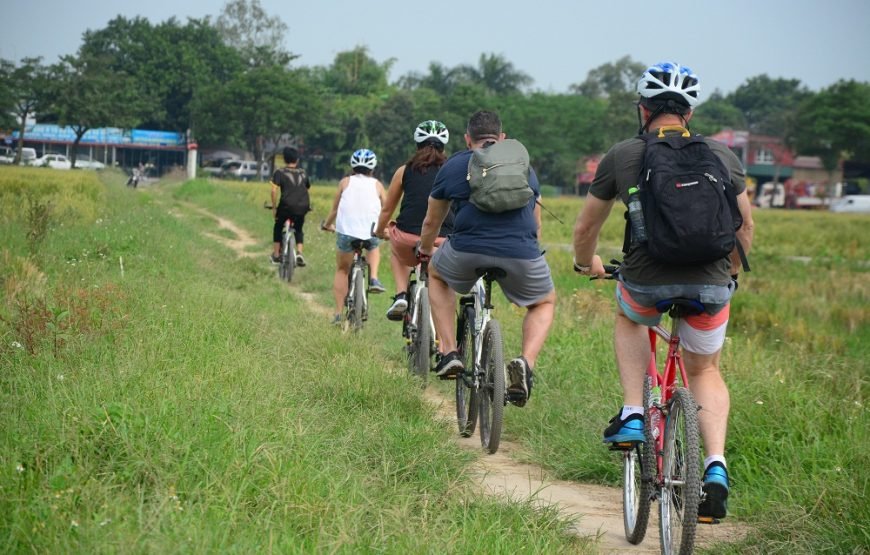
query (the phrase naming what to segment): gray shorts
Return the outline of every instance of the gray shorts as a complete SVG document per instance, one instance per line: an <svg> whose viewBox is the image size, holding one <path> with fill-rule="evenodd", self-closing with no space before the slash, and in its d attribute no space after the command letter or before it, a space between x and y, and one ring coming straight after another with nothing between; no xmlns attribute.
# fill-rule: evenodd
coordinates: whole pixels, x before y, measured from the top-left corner
<svg viewBox="0 0 870 555"><path fill-rule="evenodd" d="M525 307L536 303L553 291L554 287L549 267L543 255L531 260L499 257L454 251L448 238L433 256L431 262L436 269L440 277L455 291L461 294L469 293L479 277L476 271L479 268L488 268L495 267L503 269L507 275L496 280L508 300L517 305Z"/></svg>

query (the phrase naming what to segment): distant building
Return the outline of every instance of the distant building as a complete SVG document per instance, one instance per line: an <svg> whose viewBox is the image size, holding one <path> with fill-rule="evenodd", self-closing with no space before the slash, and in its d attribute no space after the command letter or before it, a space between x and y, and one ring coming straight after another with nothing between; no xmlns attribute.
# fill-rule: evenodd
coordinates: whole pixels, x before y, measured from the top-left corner
<svg viewBox="0 0 870 555"><path fill-rule="evenodd" d="M94 160L98 160L111 167L133 168L142 165L161 175L175 166L185 167L187 152L187 138L184 133L152 130L107 128L90 129L84 134L78 146L77 155L85 155ZM25 127L24 138L25 146L36 148L38 157L50 153L59 153L71 157L75 134L71 127L63 127L53 124L33 124ZM9 144L17 144L19 133L15 131L4 139Z"/></svg>

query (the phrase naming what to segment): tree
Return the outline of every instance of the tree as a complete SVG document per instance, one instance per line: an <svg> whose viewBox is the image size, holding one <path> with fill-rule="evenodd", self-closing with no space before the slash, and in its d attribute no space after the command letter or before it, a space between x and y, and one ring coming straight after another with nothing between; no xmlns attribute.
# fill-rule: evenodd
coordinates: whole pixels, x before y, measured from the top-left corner
<svg viewBox="0 0 870 555"><path fill-rule="evenodd" d="M4 60L3 65L4 82L3 87L8 95L4 108L10 108L15 118L19 133L17 149L14 161L17 165L21 160L21 154L25 139L27 118L35 114L47 105L49 78L49 72L47 67L43 65L41 57L23 58L18 67Z"/></svg>
<svg viewBox="0 0 870 555"><path fill-rule="evenodd" d="M270 17L262 7L259 0L230 0L224 6L220 15L215 22L215 26L226 44L236 49L245 63L251 66L285 66L298 56L288 52L282 47L288 27L279 17Z"/></svg>
<svg viewBox="0 0 870 555"><path fill-rule="evenodd" d="M594 98L611 98L615 96L624 97L628 94L636 96L636 84L646 68L644 64L634 61L629 56L625 56L612 63L606 63L589 71L585 80L581 83L572 85L569 89L574 93Z"/></svg>
<svg viewBox="0 0 870 555"><path fill-rule="evenodd" d="M203 97L197 104L197 117L200 124L197 132L198 136L215 141L223 139L236 144L242 144L253 153L256 161L263 161L264 145L268 142L276 143L281 136L297 136L302 134L320 118L322 107L320 102L321 96L302 72L289 70L276 66L261 66L240 74L224 86Z"/></svg>
<svg viewBox="0 0 870 555"><path fill-rule="evenodd" d="M406 160L414 150L413 135L413 127L417 122L414 117L415 108L413 98L407 91L400 91L390 96L380 107L366 115L365 126L371 141L370 147L376 152L384 174L389 179L393 170Z"/></svg>
<svg viewBox="0 0 870 555"><path fill-rule="evenodd" d="M693 130L705 135L712 135L726 128L744 130L747 126L742 112L730 102L717 90L712 95L695 109L695 113L691 121Z"/></svg>
<svg viewBox="0 0 870 555"><path fill-rule="evenodd" d="M87 131L94 128L112 126L131 128L138 123L137 115L140 111L136 105L138 97L135 81L127 75L110 69L105 59L69 56L63 56L60 63L51 67L50 99L49 103L59 125L71 127L75 135L71 157L72 167L76 165L78 146Z"/></svg>
<svg viewBox="0 0 870 555"><path fill-rule="evenodd" d="M533 79L527 74L514 68L513 64L500 55L492 54L481 54L476 67L468 65L459 66L456 70L457 75L470 81L482 85L490 94L502 95L520 93L522 88L533 84Z"/></svg>
<svg viewBox="0 0 870 555"><path fill-rule="evenodd" d="M793 143L797 150L804 154L818 155L829 172L833 172L841 160L848 159L870 161L870 83L860 83L853 80L841 80L813 97L804 99L797 111L796 124Z"/></svg>
<svg viewBox="0 0 870 555"><path fill-rule="evenodd" d="M804 87L798 79L772 79L766 75L760 75L749 79L725 98L743 113L749 132L775 136L788 139L794 128L794 115L799 104L813 95L810 91Z"/></svg>
<svg viewBox="0 0 870 555"><path fill-rule="evenodd" d="M323 74L324 82L327 87L339 94L350 95L384 94L388 89L387 77L391 67L395 63L395 59L389 59L381 65L369 56L367 47L359 46L352 50L340 52L336 55L333 63Z"/></svg>

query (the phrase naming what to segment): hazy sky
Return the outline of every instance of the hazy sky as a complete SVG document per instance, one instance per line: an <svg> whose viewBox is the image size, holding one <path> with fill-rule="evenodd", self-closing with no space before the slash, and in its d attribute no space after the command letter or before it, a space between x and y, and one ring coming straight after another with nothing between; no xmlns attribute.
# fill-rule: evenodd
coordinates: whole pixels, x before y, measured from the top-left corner
<svg viewBox="0 0 870 555"><path fill-rule="evenodd" d="M583 81L589 70L627 55L644 65L668 59L690 66L700 77L704 94L717 89L727 94L751 77L764 73L774 78L796 78L815 91L846 77L870 83L870 0L646 0L503 0L499 2L370 0L366 2L343 0L261 0L261 5L271 16L280 16L288 26L285 48L301 57L293 63L306 66L329 65L337 53L361 45L368 46L370 55L379 62L395 57L391 81L411 71L425 72L433 60L451 68L462 63L475 65L481 53L498 53L535 79L533 88L550 92L565 92L571 84ZM26 56L42 56L46 62L55 62L59 55L76 53L85 30L102 28L118 14L131 18L140 14L155 24L175 16L182 24L188 18L217 17L225 0L1 0L0 58L17 61Z"/></svg>

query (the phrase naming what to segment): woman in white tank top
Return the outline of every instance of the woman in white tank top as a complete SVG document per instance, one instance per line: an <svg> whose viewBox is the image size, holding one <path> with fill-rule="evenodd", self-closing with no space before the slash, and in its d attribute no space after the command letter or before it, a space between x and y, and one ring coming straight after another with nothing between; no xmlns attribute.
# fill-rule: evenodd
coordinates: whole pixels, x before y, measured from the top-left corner
<svg viewBox="0 0 870 555"><path fill-rule="evenodd" d="M331 212L324 222L324 229L337 232L336 243L336 270L334 278L333 289L336 310L332 322L339 325L347 289L348 272L353 261L353 250L350 243L354 239L371 240L372 248L367 251L367 259L370 269L369 293L382 293L385 289L378 279L378 270L380 255L378 246L379 240L372 236L372 230L378 219L386 194L382 183L371 175L378 161L374 153L367 149L360 149L353 153L350 161L354 173L340 181Z"/></svg>

